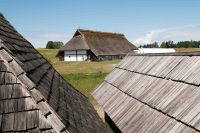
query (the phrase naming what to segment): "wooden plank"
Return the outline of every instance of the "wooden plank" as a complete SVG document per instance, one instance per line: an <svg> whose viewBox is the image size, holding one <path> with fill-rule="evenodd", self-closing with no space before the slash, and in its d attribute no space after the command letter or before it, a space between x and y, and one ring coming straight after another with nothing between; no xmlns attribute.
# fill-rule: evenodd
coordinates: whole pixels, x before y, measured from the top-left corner
<svg viewBox="0 0 200 133"><path fill-rule="evenodd" d="M13 84L12 94L12 98L18 98L25 97L29 97L30 96L26 90L26 88L23 88L21 84Z"/></svg>
<svg viewBox="0 0 200 133"><path fill-rule="evenodd" d="M16 76L17 75L18 75L24 72L24 71L14 59L13 61L9 62L9 67L13 69L12 70Z"/></svg>
<svg viewBox="0 0 200 133"><path fill-rule="evenodd" d="M17 131L27 130L26 129L26 123L27 125L26 121L27 117L26 119L27 115L28 112L17 112L15 113L14 114L14 129L12 130Z"/></svg>
<svg viewBox="0 0 200 133"><path fill-rule="evenodd" d="M11 114L3 114L2 119L2 123L1 127L2 131L12 131L14 128L14 113L9 113Z"/></svg>
<svg viewBox="0 0 200 133"><path fill-rule="evenodd" d="M7 51L4 50L6 49L1 49L0 52L1 57L5 59L5 60L9 62L10 61L13 59L10 54L9 55Z"/></svg>
<svg viewBox="0 0 200 133"><path fill-rule="evenodd" d="M23 83L25 83L25 85L28 89L29 90L34 88L35 86L36 85L32 82L34 81L32 81L28 78L26 74L22 74L18 76L19 80Z"/></svg>
<svg viewBox="0 0 200 133"><path fill-rule="evenodd" d="M16 77L11 73L5 73L5 83L8 84L12 83L16 83L17 81Z"/></svg>
<svg viewBox="0 0 200 133"><path fill-rule="evenodd" d="M48 103L47 103L44 101L38 103L38 107L44 116L50 113L51 111L49 107Z"/></svg>
<svg viewBox="0 0 200 133"><path fill-rule="evenodd" d="M17 99L17 111L24 111L25 109L25 105L26 107L25 102L25 98L19 98L21 99Z"/></svg>
<svg viewBox="0 0 200 133"><path fill-rule="evenodd" d="M30 97L26 97L28 98L25 98L25 110L29 110L38 109L36 102Z"/></svg>
<svg viewBox="0 0 200 133"><path fill-rule="evenodd" d="M7 99L11 98L12 92L12 85L0 85L0 100L3 99Z"/></svg>
<svg viewBox="0 0 200 133"><path fill-rule="evenodd" d="M2 123L3 119L2 121L2 114L0 114L0 129L3 129L1 127Z"/></svg>
<svg viewBox="0 0 200 133"><path fill-rule="evenodd" d="M0 84L5 84L5 72L0 72Z"/></svg>
<svg viewBox="0 0 200 133"><path fill-rule="evenodd" d="M27 113L27 117L26 121L27 125L27 129L32 129L40 126L39 121L39 111L38 110L34 110L32 111L28 111Z"/></svg>
<svg viewBox="0 0 200 133"><path fill-rule="evenodd" d="M47 116L47 120L52 123L52 125L54 128L55 129L58 131L62 131L65 127L65 125L60 121L56 115L52 114L51 114Z"/></svg>

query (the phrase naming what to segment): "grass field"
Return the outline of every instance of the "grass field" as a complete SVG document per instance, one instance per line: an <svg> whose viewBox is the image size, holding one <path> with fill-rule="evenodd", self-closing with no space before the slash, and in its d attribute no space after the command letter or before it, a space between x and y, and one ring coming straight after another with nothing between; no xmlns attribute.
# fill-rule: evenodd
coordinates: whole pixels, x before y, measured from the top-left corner
<svg viewBox="0 0 200 133"><path fill-rule="evenodd" d="M38 49L38 50L54 67L65 79L77 89L85 95L90 101L93 105L96 105L96 103L90 93L98 84L100 84L105 77L114 67L114 66L120 62L120 60L107 61L95 62L86 61L84 62L69 62L59 61L58 58L55 58L57 51L58 50L52 49Z"/></svg>
<svg viewBox="0 0 200 133"><path fill-rule="evenodd" d="M200 51L200 48L175 48L176 52L195 52Z"/></svg>

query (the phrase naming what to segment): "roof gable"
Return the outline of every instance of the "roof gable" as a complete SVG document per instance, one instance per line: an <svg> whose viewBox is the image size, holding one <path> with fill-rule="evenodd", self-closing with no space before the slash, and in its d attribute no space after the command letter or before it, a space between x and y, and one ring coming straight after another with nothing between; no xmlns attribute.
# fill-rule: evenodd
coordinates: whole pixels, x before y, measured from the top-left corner
<svg viewBox="0 0 200 133"><path fill-rule="evenodd" d="M67 42L67 44L66 44L59 49L59 51L74 50L88 50L89 48L86 42L85 43L85 39L80 35L73 37L72 39Z"/></svg>
<svg viewBox="0 0 200 133"><path fill-rule="evenodd" d="M79 132L106 132L107 130L104 126L104 124L99 117L94 109L85 96L78 91L63 79L60 75L45 58L34 49L32 45L19 34L1 14L0 16L0 53L1 57L4 57L5 62L7 62L6 68L12 68L13 73L15 74L14 78L20 81L20 83L24 85L23 91L28 92L29 96L35 104L38 109L34 109L41 111L41 116L45 116L45 120L53 128L46 128L53 132L72 132L70 133ZM4 129L7 128L7 124L4 120L4 115L0 112L0 123L5 124ZM23 130L20 129L20 133L22 131L27 132L28 129L25 130L22 125ZM14 122L13 116L8 122ZM34 128L36 128L41 131L39 127L41 123ZM19 131L15 127L12 131ZM26 121L28 125L32 121L27 121ZM0 100L0 104L2 105L3 101ZM36 123L37 123L39 119L35 119ZM19 115L20 119L23 115ZM15 113L19 113L16 110ZM30 113L25 110L29 114Z"/></svg>
<svg viewBox="0 0 200 133"><path fill-rule="evenodd" d="M139 55L130 54L124 58L120 64L105 78L103 83L94 90L93 95L112 119L122 132L194 132L200 132L199 118L200 106L200 87L199 89L200 81L199 77L200 69L200 53L174 53L170 54L137 54Z"/></svg>

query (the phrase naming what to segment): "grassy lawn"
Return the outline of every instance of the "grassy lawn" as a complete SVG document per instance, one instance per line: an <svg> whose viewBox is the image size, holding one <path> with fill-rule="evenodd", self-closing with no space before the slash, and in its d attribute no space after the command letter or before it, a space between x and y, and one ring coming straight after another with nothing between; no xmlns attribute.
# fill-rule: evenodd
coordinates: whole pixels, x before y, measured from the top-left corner
<svg viewBox="0 0 200 133"><path fill-rule="evenodd" d="M96 103L90 93L96 86L102 82L105 77L114 67L116 65L121 61L119 60L108 61L94 62L87 61L81 62L69 62L59 61L58 58L55 58L57 51L58 50L50 49L38 49L38 50L45 58L49 60L49 61L60 74L71 84L86 96L94 106Z"/></svg>

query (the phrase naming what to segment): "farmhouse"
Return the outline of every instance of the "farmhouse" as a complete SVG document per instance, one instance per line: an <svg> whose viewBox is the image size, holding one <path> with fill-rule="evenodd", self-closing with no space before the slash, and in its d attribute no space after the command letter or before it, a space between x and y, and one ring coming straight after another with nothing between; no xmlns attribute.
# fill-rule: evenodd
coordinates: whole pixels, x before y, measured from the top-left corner
<svg viewBox="0 0 200 133"><path fill-rule="evenodd" d="M200 132L200 60L200 52L195 53L174 53L168 54L164 53L160 54L130 54L123 59L105 79L102 84L97 87L93 92L93 95L100 105L101 104L106 114L106 119L116 132L133 133L140 133L144 132L148 133L155 132L163 133L164 132L177 133L181 132L187 133Z"/></svg>
<svg viewBox="0 0 200 133"><path fill-rule="evenodd" d="M0 13L0 132L34 133L60 133L58 132L67 133L99 133L108 132L103 123L94 109L85 96L79 92L72 86L62 78L60 74L55 70L49 62L38 53L36 49L14 29L6 19Z"/></svg>
<svg viewBox="0 0 200 133"><path fill-rule="evenodd" d="M67 61L76 61L95 60L105 60L120 59L122 58L128 53L135 49L137 49L133 44L129 42L123 34L104 32L94 31L88 30L78 29L75 33L72 39L59 49L57 56L58 57L62 60Z"/></svg>

